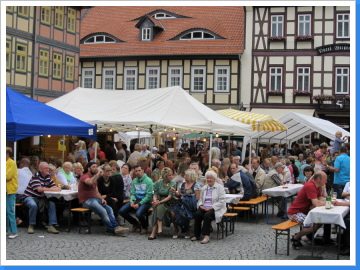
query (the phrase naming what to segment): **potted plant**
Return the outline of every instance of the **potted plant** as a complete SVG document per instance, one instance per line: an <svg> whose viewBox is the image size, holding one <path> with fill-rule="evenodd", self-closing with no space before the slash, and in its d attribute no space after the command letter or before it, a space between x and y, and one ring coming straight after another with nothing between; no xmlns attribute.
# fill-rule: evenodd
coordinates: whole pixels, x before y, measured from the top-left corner
<svg viewBox="0 0 360 270"><path fill-rule="evenodd" d="M346 101L349 101L350 99L350 94L346 95L345 95L343 99Z"/></svg>
<svg viewBox="0 0 360 270"><path fill-rule="evenodd" d="M282 95L283 94L281 90L277 89L275 90L269 90L268 89L267 94L274 95Z"/></svg>
<svg viewBox="0 0 360 270"><path fill-rule="evenodd" d="M312 40L313 38L313 36L311 35L297 35L299 36L295 36L295 38L297 41L301 41Z"/></svg>
<svg viewBox="0 0 360 270"><path fill-rule="evenodd" d="M293 95L296 96L307 96L311 94L310 91L306 90L300 90L294 89L293 91Z"/></svg>
<svg viewBox="0 0 360 270"><path fill-rule="evenodd" d="M318 101L331 101L335 99L336 98L332 95L319 94L317 95L312 96L312 99Z"/></svg>
<svg viewBox="0 0 360 270"><path fill-rule="evenodd" d="M270 36L269 39L271 41L282 41L286 40L286 37L284 36Z"/></svg>

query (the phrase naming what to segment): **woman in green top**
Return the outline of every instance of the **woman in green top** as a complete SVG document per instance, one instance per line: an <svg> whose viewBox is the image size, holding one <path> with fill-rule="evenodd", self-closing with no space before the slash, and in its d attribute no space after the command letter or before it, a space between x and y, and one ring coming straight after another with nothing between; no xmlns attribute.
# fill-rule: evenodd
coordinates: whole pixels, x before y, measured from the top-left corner
<svg viewBox="0 0 360 270"><path fill-rule="evenodd" d="M174 203L173 193L169 190L176 187L176 182L172 181L173 175L172 170L166 166L162 171L161 176L162 174L162 179L154 183L153 206L153 213L151 219L151 223L153 227L151 234L148 238L148 240L152 240L156 239L156 235L158 236L162 236L162 227L165 226L169 227L171 223L171 217L170 212Z"/></svg>

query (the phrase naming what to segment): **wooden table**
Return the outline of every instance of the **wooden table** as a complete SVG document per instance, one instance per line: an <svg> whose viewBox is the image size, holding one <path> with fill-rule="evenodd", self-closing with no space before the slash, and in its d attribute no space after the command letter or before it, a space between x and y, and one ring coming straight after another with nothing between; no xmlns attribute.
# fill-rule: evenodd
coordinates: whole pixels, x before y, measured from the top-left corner
<svg viewBox="0 0 360 270"><path fill-rule="evenodd" d="M263 190L262 193L266 195L268 197L282 197L284 202L284 206L285 218L287 218L287 198L292 197L298 194L298 192L302 189L303 185L301 184L289 184L285 186L279 186ZM274 224L268 222L268 201L266 201L266 220L267 224Z"/></svg>
<svg viewBox="0 0 360 270"><path fill-rule="evenodd" d="M343 218L349 213L351 207L345 206L333 206L333 204L331 209L325 209L325 206L316 207L309 212L306 217L303 223L308 224L314 223L315 224L334 224L337 226L338 250L337 259L339 259L340 251L340 242L341 238L340 227L346 228ZM314 243L315 226L313 226L312 250L311 256L313 257Z"/></svg>

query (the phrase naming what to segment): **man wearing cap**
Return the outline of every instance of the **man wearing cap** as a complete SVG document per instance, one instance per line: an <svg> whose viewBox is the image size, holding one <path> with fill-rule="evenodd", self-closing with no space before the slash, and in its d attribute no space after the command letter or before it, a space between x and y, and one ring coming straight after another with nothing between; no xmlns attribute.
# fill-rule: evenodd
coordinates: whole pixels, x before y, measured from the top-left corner
<svg viewBox="0 0 360 270"><path fill-rule="evenodd" d="M78 187L78 198L83 207L89 209L100 216L107 229L108 232L113 233L118 236L126 236L129 230L128 228L120 227L119 223L115 219L113 211L111 207L107 205L106 200L102 197L98 191L97 184L98 178L102 176L103 172L104 171L98 170L98 165L94 162L89 162L87 165L88 172L83 175L80 179Z"/></svg>
<svg viewBox="0 0 360 270"><path fill-rule="evenodd" d="M286 172L284 170L285 166L281 162L277 162L274 166L272 170L269 172L265 178L264 183L262 190L272 188L277 186L284 185L285 181ZM279 198L278 203L279 211L277 215L278 217L282 217L285 213L284 211L283 202L282 198Z"/></svg>

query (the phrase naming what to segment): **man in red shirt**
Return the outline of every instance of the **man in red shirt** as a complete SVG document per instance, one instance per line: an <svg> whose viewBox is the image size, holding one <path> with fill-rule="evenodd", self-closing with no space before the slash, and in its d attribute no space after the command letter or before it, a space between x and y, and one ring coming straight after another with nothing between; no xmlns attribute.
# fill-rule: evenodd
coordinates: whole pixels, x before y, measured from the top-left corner
<svg viewBox="0 0 360 270"><path fill-rule="evenodd" d="M306 216L310 210L318 206L324 206L326 201L323 201L321 187L326 185L327 179L327 175L322 171L318 171L320 172L315 173L312 180L311 180L305 184L298 194L295 200L291 205L288 210L288 215L290 220L301 224L305 220ZM298 250L301 245L302 245L300 241L302 236L310 234L313 230L313 226L316 226L315 231L322 226L321 225L309 224L303 224L303 229L298 233L293 236L292 239L294 249Z"/></svg>
<svg viewBox="0 0 360 270"><path fill-rule="evenodd" d="M102 198L102 197L98 191L97 184L98 178L102 176L103 172L98 169L98 165L94 162L90 162L87 164L88 172L83 175L80 179L78 190L78 198L83 207L89 209L100 216L107 229L108 232L113 233L118 236L126 236L129 230L128 228L120 227L119 223L115 219L113 211L111 207L107 205L106 200Z"/></svg>

